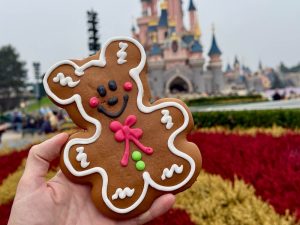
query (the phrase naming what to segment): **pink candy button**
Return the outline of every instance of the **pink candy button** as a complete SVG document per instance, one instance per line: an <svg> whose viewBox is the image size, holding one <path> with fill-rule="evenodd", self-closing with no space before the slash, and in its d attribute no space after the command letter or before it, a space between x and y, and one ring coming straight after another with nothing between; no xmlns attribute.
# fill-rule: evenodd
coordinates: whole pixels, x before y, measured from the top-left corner
<svg viewBox="0 0 300 225"><path fill-rule="evenodd" d="M92 97L91 99L90 97L89 103L92 108L93 108L97 107L99 103L99 99L96 97Z"/></svg>
<svg viewBox="0 0 300 225"><path fill-rule="evenodd" d="M131 91L133 87L132 83L130 82L125 82L123 86L124 90L127 91Z"/></svg>

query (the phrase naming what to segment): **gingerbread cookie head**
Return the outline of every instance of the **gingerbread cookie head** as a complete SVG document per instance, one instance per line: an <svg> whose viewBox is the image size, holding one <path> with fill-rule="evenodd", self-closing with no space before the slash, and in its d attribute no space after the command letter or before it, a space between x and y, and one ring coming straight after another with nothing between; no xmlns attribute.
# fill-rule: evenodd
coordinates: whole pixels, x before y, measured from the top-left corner
<svg viewBox="0 0 300 225"><path fill-rule="evenodd" d="M197 177L201 167L201 157L198 148L194 144L187 141L186 136L194 126L191 114L185 104L176 99L161 99L153 103L149 103L151 98L146 76L146 54L140 43L131 38L118 37L110 40L104 45L100 53L83 60L65 60L54 65L46 74L43 81L46 92L53 102L67 111L71 118L82 130L72 135L62 151L60 165L63 172L72 182L88 184L92 186L91 197L96 207L107 216L116 219L127 219L138 215L149 209L154 200L164 193L177 193L190 187Z"/></svg>

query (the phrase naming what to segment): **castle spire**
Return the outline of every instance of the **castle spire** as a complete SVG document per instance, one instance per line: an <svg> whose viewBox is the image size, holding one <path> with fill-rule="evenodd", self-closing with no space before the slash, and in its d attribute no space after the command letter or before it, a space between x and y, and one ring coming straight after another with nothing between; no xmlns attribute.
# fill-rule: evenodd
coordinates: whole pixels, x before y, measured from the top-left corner
<svg viewBox="0 0 300 225"><path fill-rule="evenodd" d="M258 67L259 71L263 71L263 65L261 60L259 60L259 64Z"/></svg>
<svg viewBox="0 0 300 225"><path fill-rule="evenodd" d="M193 2L193 0L190 0L189 9L188 7L189 14L190 30L195 36L198 31L198 35L200 33L200 28L199 26L197 13L196 8ZM198 28L199 30L197 30ZM199 36L200 38L200 35Z"/></svg>
<svg viewBox="0 0 300 225"><path fill-rule="evenodd" d="M134 17L132 17L132 25L131 30L132 34L135 34L136 33L136 29L134 21Z"/></svg>
<svg viewBox="0 0 300 225"><path fill-rule="evenodd" d="M218 46L215 35L215 28L213 24L212 29L213 33L212 44L210 50L208 54L210 57L213 56L220 56L222 53Z"/></svg>
<svg viewBox="0 0 300 225"><path fill-rule="evenodd" d="M201 30L198 20L196 22L194 35L195 39L199 39L200 38L202 33L201 34Z"/></svg>
<svg viewBox="0 0 300 225"><path fill-rule="evenodd" d="M196 11L196 8L193 2L193 0L190 0L189 7L188 6L188 11Z"/></svg>
<svg viewBox="0 0 300 225"><path fill-rule="evenodd" d="M162 1L160 5L161 9L161 14L158 25L160 27L168 27L168 15L167 8L168 6L166 1L164 0L163 3Z"/></svg>

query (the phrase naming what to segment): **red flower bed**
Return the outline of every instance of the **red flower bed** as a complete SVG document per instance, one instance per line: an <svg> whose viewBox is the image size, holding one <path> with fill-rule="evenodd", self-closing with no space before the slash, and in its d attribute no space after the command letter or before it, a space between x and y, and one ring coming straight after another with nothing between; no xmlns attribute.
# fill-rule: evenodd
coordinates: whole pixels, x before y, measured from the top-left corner
<svg viewBox="0 0 300 225"><path fill-rule="evenodd" d="M4 205L0 205L0 225L6 225L8 222L9 217L11 210L12 202L9 203Z"/></svg>
<svg viewBox="0 0 300 225"><path fill-rule="evenodd" d="M146 224L147 225L164 225L168 224L173 225L194 225L194 224L190 219L189 215L183 210L179 209L172 209L168 211L168 212L161 216Z"/></svg>
<svg viewBox="0 0 300 225"><path fill-rule="evenodd" d="M178 209L172 209L168 211L168 212L161 216L146 224L149 225L164 225L168 224L173 225L194 225L194 223L190 220L189 216L184 210ZM6 225L8 222L12 204L12 202L9 203L4 205L0 205L0 225Z"/></svg>
<svg viewBox="0 0 300 225"><path fill-rule="evenodd" d="M22 161L24 159L27 157L29 150L25 150L23 151L13 152L7 155L0 156L0 165L2 165L0 172L0 185L1 185L3 180L11 173L15 172L17 168L18 168Z"/></svg>
<svg viewBox="0 0 300 225"><path fill-rule="evenodd" d="M296 134L287 134L281 137L275 137L265 134L257 134L256 136L231 134L211 133L205 133L197 132L189 135L189 140L196 143L200 149L203 157L203 168L207 171L211 173L219 174L225 178L234 179L235 174L240 178L253 185L256 189L257 194L274 206L279 213L284 213L287 208L296 213L300 219L300 135Z"/></svg>

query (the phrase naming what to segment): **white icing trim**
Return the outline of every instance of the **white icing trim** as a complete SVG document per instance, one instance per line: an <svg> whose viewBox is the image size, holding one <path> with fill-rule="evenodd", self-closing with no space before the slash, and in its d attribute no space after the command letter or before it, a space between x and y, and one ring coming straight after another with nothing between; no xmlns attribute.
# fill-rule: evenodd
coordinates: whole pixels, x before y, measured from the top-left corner
<svg viewBox="0 0 300 225"><path fill-rule="evenodd" d="M66 76L62 73L58 73L53 79L53 82L58 83L62 86L64 87L67 86L71 88L73 88L77 86L79 84L80 80L76 81L73 81L71 77L68 76L64 77Z"/></svg>
<svg viewBox="0 0 300 225"><path fill-rule="evenodd" d="M174 123L172 121L172 116L171 118L169 110L162 110L161 112L163 116L161 119L161 123L166 124L166 129L171 129L173 127Z"/></svg>
<svg viewBox="0 0 300 225"><path fill-rule="evenodd" d="M178 174L181 174L183 171L183 165L179 166L177 164L173 164L170 169L166 168L163 171L163 175L162 173L161 179L164 180L167 178L171 178L173 176L174 172Z"/></svg>
<svg viewBox="0 0 300 225"><path fill-rule="evenodd" d="M188 113L183 106L176 102L165 102L152 106L145 106L142 101L144 93L143 86L139 76L145 65L146 61L146 54L142 45L137 41L128 37L115 37L106 42L101 52L98 60L92 60L81 66L80 67L72 61L66 60L60 62L54 65L49 69L44 77L43 82L46 92L53 100L62 105L67 105L75 102L80 113L86 121L95 125L95 132L90 138L74 138L67 143L63 152L64 163L72 175L79 177L86 176L95 173L97 173L101 175L103 181L102 190L102 198L106 205L113 211L117 213L124 214L134 210L142 202L146 195L149 185L158 190L170 192L180 188L189 182L195 171L195 162L190 156L182 152L175 147L174 142L177 135L183 131L188 125L189 121L189 117ZM106 171L100 167L91 168L84 171L76 171L69 160L69 152L71 147L75 145L87 145L93 143L100 137L102 128L101 123L87 114L83 108L80 95L76 94L66 99L62 99L56 96L50 89L47 81L50 75L57 67L65 64L73 66L76 75L81 77L84 73L84 70L93 66L104 67L106 64L105 54L107 46L114 41L127 41L131 42L139 48L141 55L141 61L137 67L130 70L129 73L136 83L138 88L137 105L141 112L148 113L168 107L174 107L179 109L182 113L184 117L184 121L183 125L173 132L168 139L168 149L174 154L188 161L191 167L191 169L187 177L179 184L172 186L165 186L158 184L153 180L148 172L143 172L144 185L143 190L139 198L130 206L126 208L118 208L112 204L107 195L108 177Z"/></svg>
<svg viewBox="0 0 300 225"><path fill-rule="evenodd" d="M133 189L135 188L131 189L129 187L123 188L125 189L118 188L115 193L112 197L112 200L115 200L119 198L120 199L125 199L127 197L132 197L132 194L133 196L135 189Z"/></svg>
<svg viewBox="0 0 300 225"><path fill-rule="evenodd" d="M126 58L127 56L126 50L128 46L128 44L123 42L120 42L119 45L120 49L117 53L118 61L117 60L118 64L123 64L127 62Z"/></svg>
<svg viewBox="0 0 300 225"><path fill-rule="evenodd" d="M90 163L91 162L87 162L87 155L88 154L84 153L84 147L80 147L76 148L76 150L78 153L76 157L76 159L79 163L80 162L81 167L84 168L88 167Z"/></svg>

